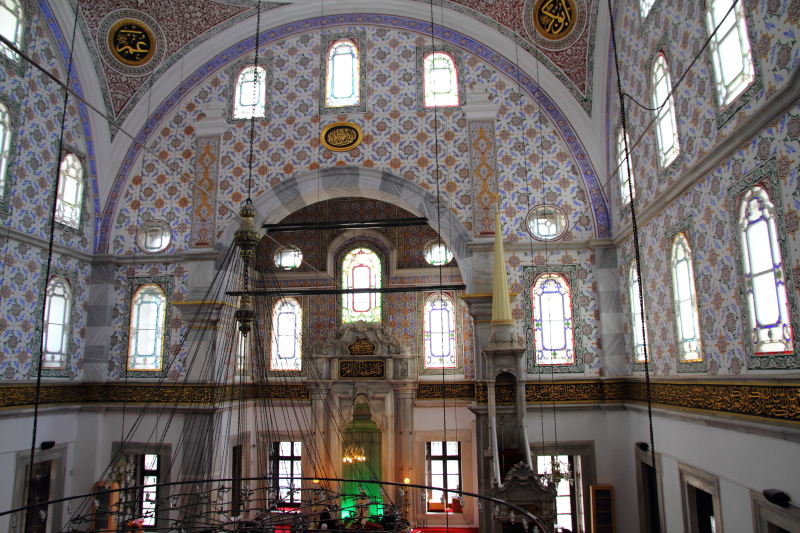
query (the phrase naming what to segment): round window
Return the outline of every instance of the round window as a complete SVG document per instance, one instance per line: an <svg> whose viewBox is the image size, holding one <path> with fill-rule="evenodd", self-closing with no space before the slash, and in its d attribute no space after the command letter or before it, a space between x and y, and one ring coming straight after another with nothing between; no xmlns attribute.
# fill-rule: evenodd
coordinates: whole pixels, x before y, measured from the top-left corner
<svg viewBox="0 0 800 533"><path fill-rule="evenodd" d="M169 225L166 221L160 220L151 220L144 223L139 229L137 233L136 242L140 250L146 253L158 253L163 251L170 245L172 236L171 230Z"/></svg>
<svg viewBox="0 0 800 533"><path fill-rule="evenodd" d="M425 245L424 252L425 260L430 264L434 266L439 266L447 264L453 259L453 254L449 249L442 241L437 239L430 241Z"/></svg>
<svg viewBox="0 0 800 533"><path fill-rule="evenodd" d="M290 245L281 246L275 253L274 260L276 266L285 270L290 270L299 267L302 261L303 256L301 251L298 247Z"/></svg>
<svg viewBox="0 0 800 533"><path fill-rule="evenodd" d="M527 226L530 233L534 239L546 241L556 240L562 237L566 232L568 228L567 218L564 212L560 207L553 205L539 205L532 208L527 215Z"/></svg>

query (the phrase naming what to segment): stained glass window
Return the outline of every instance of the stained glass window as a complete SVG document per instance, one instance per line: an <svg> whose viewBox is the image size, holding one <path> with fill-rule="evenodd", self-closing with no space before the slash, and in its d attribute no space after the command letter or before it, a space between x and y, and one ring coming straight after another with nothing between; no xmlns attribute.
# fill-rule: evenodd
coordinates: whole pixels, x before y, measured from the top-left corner
<svg viewBox="0 0 800 533"><path fill-rule="evenodd" d="M446 294L437 294L428 299L424 307L424 356L425 368L455 368L457 364L457 355L455 317L455 307L451 298Z"/></svg>
<svg viewBox="0 0 800 533"><path fill-rule="evenodd" d="M629 172L629 165L626 156L626 146L629 151L631 147L630 141L621 128L618 135L617 154L617 159L621 198L621 206L625 206L631 201L632 197L635 198L635 183L631 172ZM631 188L633 191L633 197L631 194ZM632 161L630 166L632 167Z"/></svg>
<svg viewBox="0 0 800 533"><path fill-rule="evenodd" d="M69 282L63 277L53 277L48 283L46 291L45 314L45 330L43 342L43 355L42 368L49 369L64 369L67 362L72 294Z"/></svg>
<svg viewBox="0 0 800 533"><path fill-rule="evenodd" d="M333 43L329 50L327 66L326 93L326 106L331 107L338 107L358 105L360 101L359 52L355 43L347 39L342 39Z"/></svg>
<svg viewBox="0 0 800 533"><path fill-rule="evenodd" d="M665 54L659 53L655 58L652 69L652 100L654 108L661 108L655 122L660 168L666 168L677 156L679 152L679 142L676 115L673 98L670 94L672 86Z"/></svg>
<svg viewBox="0 0 800 533"><path fill-rule="evenodd" d="M742 243L742 259L751 331L750 336L755 348L755 354L792 352L792 330L788 307L785 280L785 272L778 241L775 220L775 209L766 191L761 186L755 186L745 193L739 206L739 226Z"/></svg>
<svg viewBox="0 0 800 533"><path fill-rule="evenodd" d="M710 44L715 72L718 102L720 106L728 106L755 78L746 20L743 8L743 1L738 1L729 15L728 12L733 4L732 0L710 0L708 4L707 21L709 34L713 33L716 27L720 25L719 30L712 36Z"/></svg>
<svg viewBox="0 0 800 533"><path fill-rule="evenodd" d="M534 339L535 337L536 365L566 365L575 363L573 330L571 290L565 278L557 274L544 274L538 277L532 289Z"/></svg>
<svg viewBox="0 0 800 533"><path fill-rule="evenodd" d="M694 279L691 248L686 237L683 233L679 233L672 241L672 251L671 255L673 291L678 335L678 347L681 361L696 361L701 359L700 344L700 335L698 309Z"/></svg>
<svg viewBox="0 0 800 533"><path fill-rule="evenodd" d="M68 153L63 159L60 165L57 202L55 220L58 222L76 229L80 227L81 208L84 185L83 178L83 168L80 159L73 154Z"/></svg>
<svg viewBox="0 0 800 533"><path fill-rule="evenodd" d="M158 285L147 284L137 290L132 300L129 339L128 370L161 370L163 362L163 349L166 324L166 309L167 301L163 291Z"/></svg>
<svg viewBox="0 0 800 533"><path fill-rule="evenodd" d="M11 124L10 115L7 107L0 101L0 199L3 199L5 192L5 185L7 177L11 145Z"/></svg>
<svg viewBox="0 0 800 533"><path fill-rule="evenodd" d="M22 40L22 22L23 16L22 3L18 0L0 0L0 34L19 48ZM15 53L5 45L0 42L0 53L12 60L17 61L17 54Z"/></svg>
<svg viewBox="0 0 800 533"><path fill-rule="evenodd" d="M349 289L381 288L381 260L375 252L367 248L356 248L348 253L345 257L342 264L342 288ZM381 293L357 293L355 294L343 294L342 299L342 322L347 323L362 320L366 322L381 322Z"/></svg>
<svg viewBox="0 0 800 533"><path fill-rule="evenodd" d="M637 275L636 263L634 260L629 267L629 299L631 307L632 325L632 330L631 334L634 346L634 361L638 363L645 362L645 346L647 342L647 333L643 331L644 316L642 314L642 309L639 291L639 279Z"/></svg>
<svg viewBox="0 0 800 533"><path fill-rule="evenodd" d="M460 105L457 70L452 55L441 52L435 52L425 56L423 62L424 68L423 72L424 88L424 107L452 107Z"/></svg>
<svg viewBox="0 0 800 533"><path fill-rule="evenodd" d="M237 80L235 92L234 119L248 119L254 117L264 117L266 112L266 70L259 66L251 66L242 70Z"/></svg>
<svg viewBox="0 0 800 533"><path fill-rule="evenodd" d="M275 371L301 371L302 361L302 310L299 302L292 298L283 298L277 302L273 310L272 325L272 353L270 368Z"/></svg>

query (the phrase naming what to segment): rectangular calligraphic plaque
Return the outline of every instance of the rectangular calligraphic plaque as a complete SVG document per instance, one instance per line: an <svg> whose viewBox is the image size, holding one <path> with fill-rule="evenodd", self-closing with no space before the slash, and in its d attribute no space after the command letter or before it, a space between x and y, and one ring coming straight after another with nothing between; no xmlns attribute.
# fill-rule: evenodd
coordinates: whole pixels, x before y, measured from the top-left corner
<svg viewBox="0 0 800 533"><path fill-rule="evenodd" d="M385 362L382 360L352 360L350 361L344 360L339 362L339 379L385 379L386 375L385 370Z"/></svg>

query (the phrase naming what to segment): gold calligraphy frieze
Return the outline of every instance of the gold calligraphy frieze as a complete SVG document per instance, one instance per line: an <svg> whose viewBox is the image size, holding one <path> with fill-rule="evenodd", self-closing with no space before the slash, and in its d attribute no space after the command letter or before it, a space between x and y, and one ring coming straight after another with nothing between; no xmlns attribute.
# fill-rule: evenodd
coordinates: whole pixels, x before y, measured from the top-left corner
<svg viewBox="0 0 800 533"><path fill-rule="evenodd" d="M340 379L385 379L385 362L381 360L367 361L353 361L341 360L339 363L339 375Z"/></svg>
<svg viewBox="0 0 800 533"><path fill-rule="evenodd" d="M113 57L122 63L129 66L142 66L149 62L155 54L156 40L152 31L141 21L130 19L124 19L113 24L108 33L108 47Z"/></svg>

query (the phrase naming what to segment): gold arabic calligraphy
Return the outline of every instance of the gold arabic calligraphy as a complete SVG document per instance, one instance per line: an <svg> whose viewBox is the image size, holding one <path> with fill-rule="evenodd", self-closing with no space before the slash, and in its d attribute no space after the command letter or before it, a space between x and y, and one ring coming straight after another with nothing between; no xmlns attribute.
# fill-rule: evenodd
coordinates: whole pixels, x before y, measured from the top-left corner
<svg viewBox="0 0 800 533"><path fill-rule="evenodd" d="M345 147L354 144L359 134L353 129L345 127L332 128L327 132L326 137L327 142L332 145L338 147Z"/></svg>
<svg viewBox="0 0 800 533"><path fill-rule="evenodd" d="M536 26L540 33L545 37L551 39L559 39L564 37L572 30L575 8L573 0L541 0L537 5L534 15Z"/></svg>
<svg viewBox="0 0 800 533"><path fill-rule="evenodd" d="M126 64L132 66L139 66L148 62L153 57L154 43L153 33L145 26L137 21L129 20L124 20L117 23L112 27L109 38L109 46L117 59Z"/></svg>

